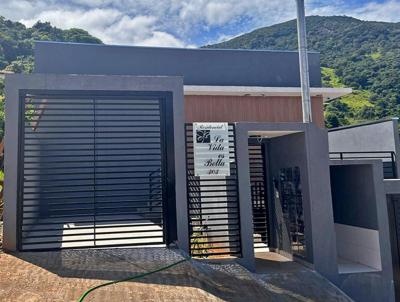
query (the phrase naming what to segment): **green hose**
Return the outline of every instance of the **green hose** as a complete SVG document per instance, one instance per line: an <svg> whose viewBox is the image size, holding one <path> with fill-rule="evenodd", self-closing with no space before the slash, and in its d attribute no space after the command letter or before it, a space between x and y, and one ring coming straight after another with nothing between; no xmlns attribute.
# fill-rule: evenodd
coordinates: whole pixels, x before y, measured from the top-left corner
<svg viewBox="0 0 400 302"><path fill-rule="evenodd" d="M89 289L85 292L82 295L79 299L78 302L82 302L88 295L91 292L99 288L118 283L137 279L142 278L151 274L165 270L177 265L181 263L190 260L187 258L184 259L179 261L171 264L167 266L162 267L152 271L130 277L124 279L107 282L93 287Z"/></svg>

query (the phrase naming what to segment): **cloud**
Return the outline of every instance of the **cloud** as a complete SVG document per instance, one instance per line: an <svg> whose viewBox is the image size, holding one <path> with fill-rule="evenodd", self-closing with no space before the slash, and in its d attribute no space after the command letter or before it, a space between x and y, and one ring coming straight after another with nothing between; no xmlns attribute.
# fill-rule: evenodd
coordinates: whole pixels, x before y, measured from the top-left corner
<svg viewBox="0 0 400 302"><path fill-rule="evenodd" d="M367 4L363 7L357 8L354 12L354 16L364 20L377 21L400 22L400 2L393 0L391 1L387 1L383 3L373 2Z"/></svg>
<svg viewBox="0 0 400 302"><path fill-rule="evenodd" d="M140 15L132 17L125 15L117 9L96 9L98 8L85 11L80 9L70 10L56 10L44 11L29 19L21 19L20 21L28 26L32 26L37 20L48 21L53 25L62 28L78 27L87 30L93 35L99 38L105 43L110 44L133 45L139 45L146 46L151 45L181 47L189 46L182 41L170 33L159 30L157 25L158 21L157 17Z"/></svg>
<svg viewBox="0 0 400 302"><path fill-rule="evenodd" d="M48 21L60 28L80 27L103 40L105 43L134 45L185 46L201 45L215 41L260 27L269 25L295 18L296 14L295 0L142 0L33 0L0 0L0 14L13 20L19 20L27 25L33 25L37 20ZM307 15L348 15L365 20L400 21L400 2L396 0L366 0L361 2L357 0L306 0Z"/></svg>
<svg viewBox="0 0 400 302"><path fill-rule="evenodd" d="M335 15L345 15L354 17L362 20L373 21L398 22L400 21L400 1L394 0L389 0L381 2L369 1L365 2L361 5L355 6L354 4L350 5L346 2L336 0L324 5L317 7L309 7L308 14L311 15L322 15L326 16Z"/></svg>

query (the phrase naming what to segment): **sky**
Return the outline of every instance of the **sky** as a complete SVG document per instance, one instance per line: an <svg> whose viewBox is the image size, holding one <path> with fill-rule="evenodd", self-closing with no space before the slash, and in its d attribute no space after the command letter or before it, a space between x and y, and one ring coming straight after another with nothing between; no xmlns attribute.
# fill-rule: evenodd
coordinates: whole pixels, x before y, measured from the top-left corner
<svg viewBox="0 0 400 302"><path fill-rule="evenodd" d="M38 21L49 21L52 25L65 29L76 27L84 29L108 44L180 47L196 47L223 41L258 28L286 21L296 17L296 0L113 0L0 0L0 14L6 18L31 26ZM400 22L400 0L306 0L306 15L346 15L365 20L396 22Z"/></svg>

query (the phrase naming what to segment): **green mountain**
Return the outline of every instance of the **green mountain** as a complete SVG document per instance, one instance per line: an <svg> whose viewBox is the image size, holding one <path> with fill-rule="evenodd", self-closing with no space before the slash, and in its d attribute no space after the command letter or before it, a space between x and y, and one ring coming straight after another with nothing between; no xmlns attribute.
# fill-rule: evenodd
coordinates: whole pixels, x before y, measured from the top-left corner
<svg viewBox="0 0 400 302"><path fill-rule="evenodd" d="M51 41L70 42L93 43L103 43L99 39L92 36L86 31L75 28L64 30L52 26L47 22L38 22L30 28L18 22L14 22L6 19L0 16L0 70L19 73L30 73L33 68L33 47L34 41ZM0 137L3 137L4 105L4 82L0 78Z"/></svg>
<svg viewBox="0 0 400 302"><path fill-rule="evenodd" d="M6 19L0 16L0 70L4 69L16 72L30 72L32 68L33 58L33 47L34 41L51 41L70 42L93 43L102 43L100 40L92 36L86 31L75 28L64 30L52 26L47 22L38 22L30 28L18 22L14 22Z"/></svg>
<svg viewBox="0 0 400 302"><path fill-rule="evenodd" d="M312 16L307 18L308 43L309 49L321 52L322 73L324 85L328 87L351 87L355 90L353 94L331 102L325 106L326 123L328 127L343 125L393 116L400 116L400 23L391 23L363 21L348 17L328 17ZM79 29L62 30L52 26L47 22L39 22L29 28L18 22L12 22L0 16L0 69L15 72L31 72L33 67L33 41L38 40L90 43L103 43L98 39L92 36L86 31ZM297 35L295 19L284 23L258 29L225 42L204 47L221 48L297 50ZM0 124L3 120L3 83L0 79Z"/></svg>
<svg viewBox="0 0 400 302"><path fill-rule="evenodd" d="M309 50L320 51L321 57L323 84L328 87L351 87L355 90L353 94L331 102L325 106L325 115L327 127L332 127L393 116L400 116L400 23L395 23L364 21L349 17L341 16L326 17L316 16L311 16L306 19L307 27L307 35ZM297 33L295 19L287 22L259 29L218 44L204 46L211 48L289 50L297 50Z"/></svg>

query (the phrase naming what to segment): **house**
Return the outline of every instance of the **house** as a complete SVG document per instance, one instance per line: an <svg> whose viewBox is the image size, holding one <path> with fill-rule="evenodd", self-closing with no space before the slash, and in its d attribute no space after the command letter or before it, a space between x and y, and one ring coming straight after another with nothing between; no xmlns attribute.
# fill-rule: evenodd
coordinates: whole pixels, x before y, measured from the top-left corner
<svg viewBox="0 0 400 302"><path fill-rule="evenodd" d="M298 56L297 52L156 48L38 42L35 49L35 71L32 75L6 75L6 119L4 246L9 251L126 246L177 246L194 257L237 261L251 270L256 269L255 257L259 251L274 251L313 268L358 301L394 301L393 272L387 204L379 202L384 194L382 159L330 160L328 138L323 119L323 102L351 93L351 88L322 88L318 53L309 53L313 123L302 123L302 116ZM358 212L369 209L359 222ZM356 210L346 211L349 204ZM365 256L360 262L357 256L361 254ZM367 207L362 203L367 196Z"/></svg>

